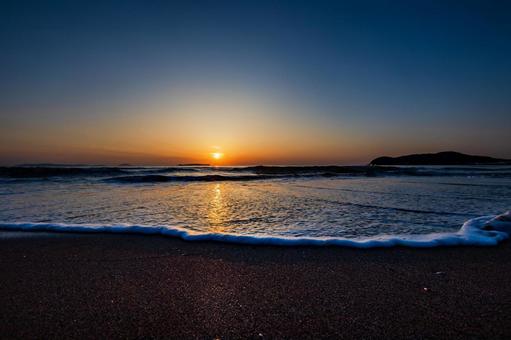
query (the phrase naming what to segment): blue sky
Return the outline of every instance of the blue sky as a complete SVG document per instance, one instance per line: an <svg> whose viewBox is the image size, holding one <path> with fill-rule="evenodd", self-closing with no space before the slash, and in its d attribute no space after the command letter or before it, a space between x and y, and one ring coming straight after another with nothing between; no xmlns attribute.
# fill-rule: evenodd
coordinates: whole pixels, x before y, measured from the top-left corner
<svg viewBox="0 0 511 340"><path fill-rule="evenodd" d="M290 161L308 163L359 163L378 155L448 150L487 154L511 158L509 127L511 112L511 5L503 1L36 1L1 1L0 6L0 143L0 157L3 162L58 160L105 161L104 150L111 153L152 154L151 159L198 158L198 149L221 142L229 144L238 161L250 162L249 149L258 154L254 162L274 162L288 152ZM206 101L193 113L195 121L226 121L217 128L219 134L189 150L190 139L168 136L153 140L133 141L134 124L159 133L161 124L189 126L182 113L176 113L170 99L183 92L205 94L229 107L231 92L236 99L250 97L249 102L270 101L258 114L264 123L257 133L265 136L272 146L262 153L256 146L260 138L235 141L232 131L221 128L237 118L242 122L248 118L234 111L225 117L209 109ZM280 127L266 133L275 115L285 111L276 122ZM153 103L169 106L164 113L154 111ZM197 134L203 135L204 128L198 124ZM233 136L230 140L219 138L220 134ZM292 145L305 144L303 151ZM157 147L168 144L168 150Z"/></svg>

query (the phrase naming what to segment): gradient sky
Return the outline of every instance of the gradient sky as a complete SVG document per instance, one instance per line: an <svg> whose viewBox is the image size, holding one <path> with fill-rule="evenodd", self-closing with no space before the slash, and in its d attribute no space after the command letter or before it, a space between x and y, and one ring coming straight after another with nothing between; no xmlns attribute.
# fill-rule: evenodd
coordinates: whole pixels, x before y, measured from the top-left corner
<svg viewBox="0 0 511 340"><path fill-rule="evenodd" d="M376 156L449 150L511 158L511 2L503 1L116 1L2 1L0 8L0 164L38 162L115 164L119 163L170 164L182 162L210 162L210 152L224 152L221 164L364 164Z"/></svg>

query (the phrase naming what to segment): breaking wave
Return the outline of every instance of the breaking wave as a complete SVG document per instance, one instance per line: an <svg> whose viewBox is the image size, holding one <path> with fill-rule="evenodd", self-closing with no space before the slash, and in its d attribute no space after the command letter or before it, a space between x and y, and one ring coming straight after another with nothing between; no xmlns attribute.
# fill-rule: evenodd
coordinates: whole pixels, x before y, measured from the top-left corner
<svg viewBox="0 0 511 340"><path fill-rule="evenodd" d="M134 175L130 176L122 176L105 179L110 182L129 183L151 183L174 182L204 182L227 181L242 181L257 180L275 178L271 176L251 175L227 176L223 175L213 175L191 176L177 176L155 175Z"/></svg>
<svg viewBox="0 0 511 340"><path fill-rule="evenodd" d="M30 166L30 167L21 166L19 167L0 167L0 177L15 178L41 178L50 177L73 176L110 176L128 174L128 171L117 167L34 167Z"/></svg>
<svg viewBox="0 0 511 340"><path fill-rule="evenodd" d="M170 167L151 167L143 166L137 167L129 166L125 167L87 166L26 166L0 167L0 178L9 179L43 179L64 177L69 178L86 178L91 177L126 183L139 183L185 181L238 181L260 179L291 177L326 177L349 176L375 177L380 176L418 176L422 177L441 176L459 176L468 177L472 176L498 178L511 178L511 168L502 166L489 168L454 167L450 168L446 167L408 167L386 166L260 166L234 167L182 167L178 166ZM168 176L181 173L185 176Z"/></svg>
<svg viewBox="0 0 511 340"><path fill-rule="evenodd" d="M94 177L117 176L133 174L154 174L165 173L188 172L194 172L198 170L193 168L171 167L91 167L66 167L44 166L18 166L14 167L0 167L0 177L13 178L36 178L59 177L66 177L70 176L79 177Z"/></svg>
<svg viewBox="0 0 511 340"><path fill-rule="evenodd" d="M397 246L416 247L461 246L493 246L508 238L511 232L511 211L507 213L495 216L487 216L479 217L466 221L457 232L435 233L423 235L384 235L368 238L312 237L294 237L275 235L245 235L226 233L204 233L188 230L184 228L171 226L157 226L122 224L109 225L87 224L38 223L0 223L0 229L18 231L45 231L87 233L121 233L156 235L180 238L186 241L212 241L241 244L291 246L340 246L360 248L387 247Z"/></svg>

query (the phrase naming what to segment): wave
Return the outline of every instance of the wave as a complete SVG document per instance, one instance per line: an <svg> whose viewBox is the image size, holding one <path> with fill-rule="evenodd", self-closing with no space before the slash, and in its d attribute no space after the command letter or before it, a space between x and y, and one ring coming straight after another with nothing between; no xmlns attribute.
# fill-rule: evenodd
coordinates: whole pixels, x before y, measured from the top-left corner
<svg viewBox="0 0 511 340"><path fill-rule="evenodd" d="M357 174L370 175L374 174L378 171L383 169L383 171L393 171L399 168L395 167L385 167L363 166L308 166L268 166L261 165L257 166L240 167L228 168L223 168L222 171L231 172L251 172L256 174L275 175L292 175L315 174L323 175L326 174Z"/></svg>
<svg viewBox="0 0 511 340"><path fill-rule="evenodd" d="M454 176L470 177L469 176L500 178L511 178L511 171L510 167L489 169L473 168L450 168L374 166L267 166L232 167L132 167L76 166L26 166L0 167L0 178L23 179L32 178L71 177L118 177L119 182L165 182L177 180L186 181L191 181L192 179L183 179L187 176L179 179L151 177L142 178L141 176L162 175L179 172L209 174L203 179L193 179L197 181L222 180L254 180L255 176L278 177L322 177L355 176L373 177L382 176L418 176L422 177L441 176L449 177ZM230 177L224 174L240 174ZM131 179L124 179L130 175L133 175ZM264 177L256 177L260 179Z"/></svg>
<svg viewBox="0 0 511 340"><path fill-rule="evenodd" d="M231 243L257 245L300 246L340 246L360 248L389 247L395 246L418 247L461 246L493 246L508 238L511 233L511 211L500 215L479 217L466 221L458 232L442 233L435 233L423 235L385 235L368 238L351 239L338 237L294 237L263 235L241 235L225 233L205 233L197 232L178 227L168 226L153 226L124 224L106 225L88 224L90 225L54 223L0 223L0 229L18 231L45 231L87 233L122 233L157 235L179 238L186 241L213 241Z"/></svg>
<svg viewBox="0 0 511 340"><path fill-rule="evenodd" d="M69 167L47 166L17 166L15 167L0 167L0 177L13 178L43 178L52 177L75 176L90 176L97 177L126 175L139 173L144 174L174 173L179 172L195 172L199 170L191 168L169 167L85 167Z"/></svg>
<svg viewBox="0 0 511 340"><path fill-rule="evenodd" d="M122 168L114 167L0 167L0 177L17 178L43 178L48 177L71 176L110 176L126 174L130 172Z"/></svg>
<svg viewBox="0 0 511 340"><path fill-rule="evenodd" d="M341 176L380 177L406 176L411 177L466 177L505 178L511 178L511 168L507 167L503 168L482 169L476 168L455 168L409 167L387 166L250 166L252 167L224 168L221 171L230 172L244 173L248 172L260 175L310 177L337 177Z"/></svg>
<svg viewBox="0 0 511 340"><path fill-rule="evenodd" d="M180 167L166 167L162 168L138 168L135 170L139 170L140 173L150 174L169 173L190 172L196 172L200 171L198 169L189 167L190 168Z"/></svg>
<svg viewBox="0 0 511 340"><path fill-rule="evenodd" d="M300 178L323 177L334 177L339 175L336 174L324 172L322 173L306 173L298 174L300 173L282 174L258 174L236 175L222 175L218 174L200 175L182 175L178 176L162 175L148 174L150 175L136 175L120 176L108 178L104 180L108 182L129 183L154 183L177 182L207 182L230 181L251 181L255 180L278 179Z"/></svg>
<svg viewBox="0 0 511 340"><path fill-rule="evenodd" d="M153 183L176 182L205 182L228 181L239 181L260 180L264 179L275 178L273 176L249 175L228 176L222 175L213 175L191 176L177 176L155 175L134 175L130 176L122 176L105 179L105 181L111 182L126 183Z"/></svg>

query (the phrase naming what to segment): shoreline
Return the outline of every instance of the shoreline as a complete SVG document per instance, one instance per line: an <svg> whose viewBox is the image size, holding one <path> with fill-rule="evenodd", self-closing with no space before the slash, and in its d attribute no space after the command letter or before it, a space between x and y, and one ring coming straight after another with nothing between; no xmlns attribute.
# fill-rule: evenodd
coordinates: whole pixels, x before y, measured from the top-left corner
<svg viewBox="0 0 511 340"><path fill-rule="evenodd" d="M188 242L175 238L142 235L95 234L47 233L21 232L23 236L0 237L0 265L2 269L2 285L0 296L0 332L5 338L66 337L72 338L123 337L237 338L256 337L282 338L297 337L387 337L488 338L511 337L511 261L506 261L511 255L511 244L508 240L495 247L380 248L360 249L333 246L319 247L302 246L288 247L261 245L242 245L213 242Z"/></svg>
<svg viewBox="0 0 511 340"><path fill-rule="evenodd" d="M205 242L215 242L242 245L261 245L287 247L306 246L320 247L331 246L355 248L359 249L382 248L387 248L399 246L414 248L431 248L451 246L495 246L509 238L509 228L511 228L511 211L501 214L476 217L465 221L458 231L408 235L379 235L372 237L359 238L329 237L299 237L272 235L252 235L228 233L200 232L174 226L158 225L154 226L131 224L82 224L14 222L10 223L0 222L0 232L5 231L72 233L81 234L110 234L153 235L179 239L184 241Z"/></svg>

